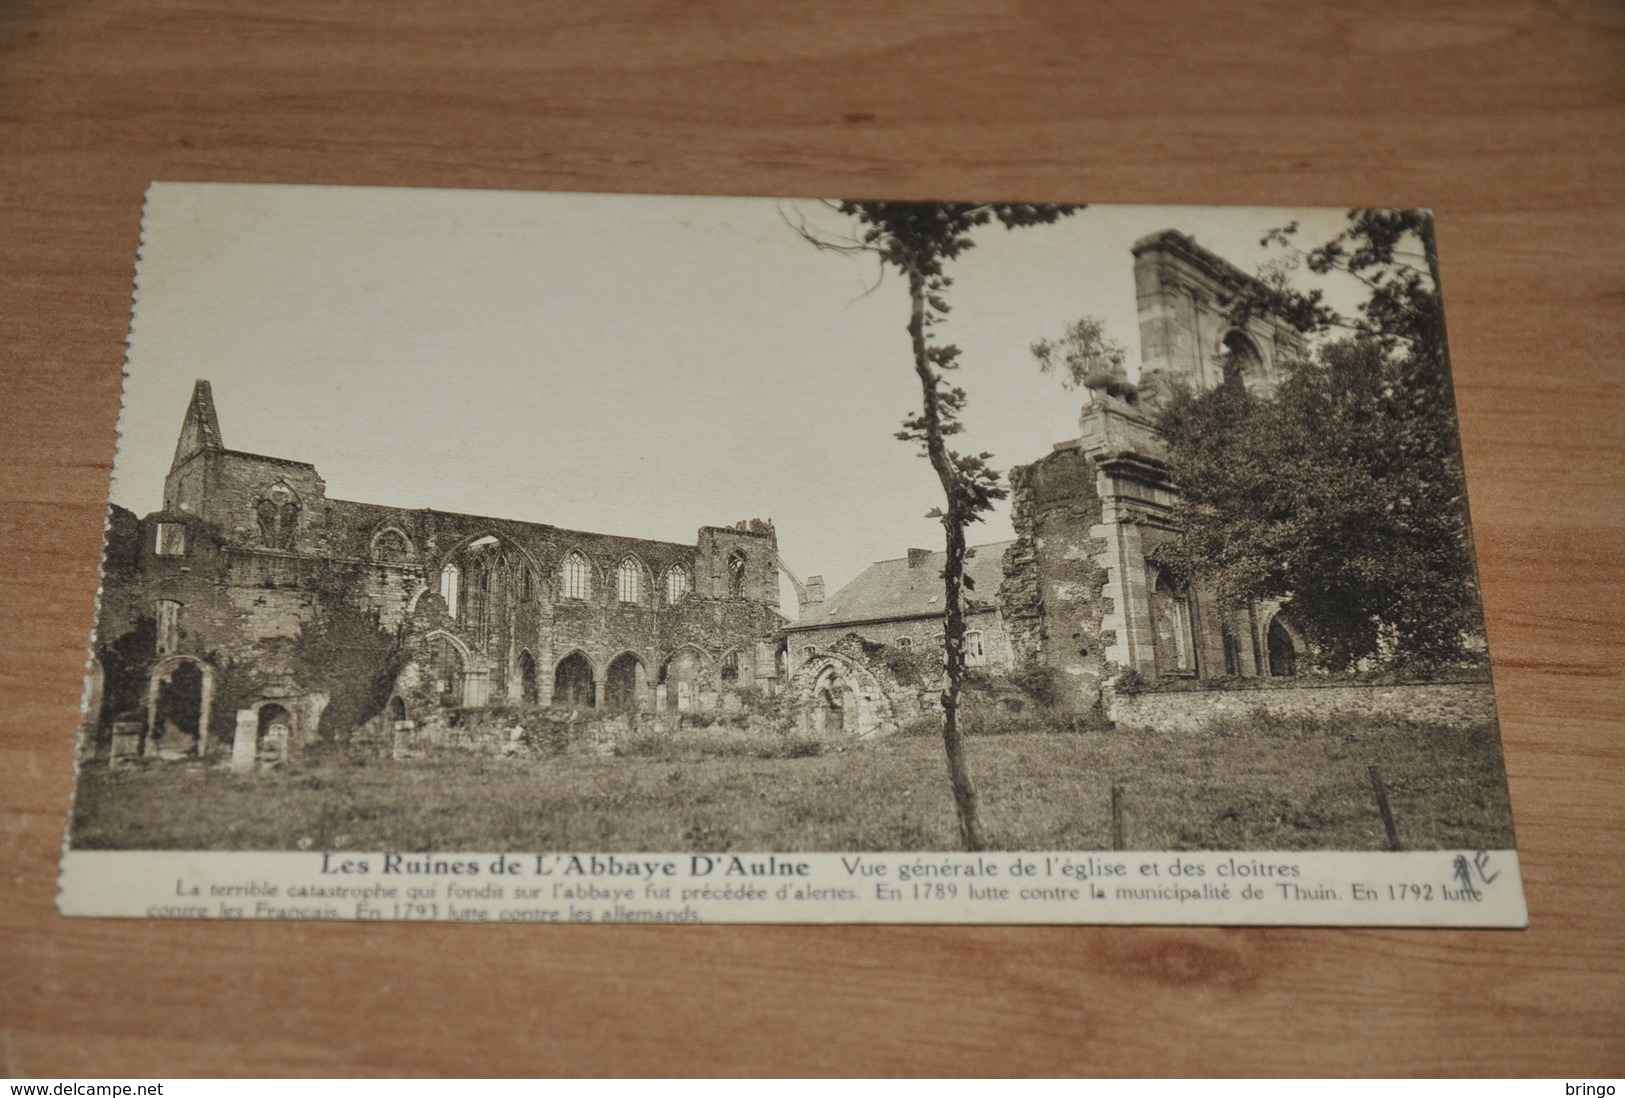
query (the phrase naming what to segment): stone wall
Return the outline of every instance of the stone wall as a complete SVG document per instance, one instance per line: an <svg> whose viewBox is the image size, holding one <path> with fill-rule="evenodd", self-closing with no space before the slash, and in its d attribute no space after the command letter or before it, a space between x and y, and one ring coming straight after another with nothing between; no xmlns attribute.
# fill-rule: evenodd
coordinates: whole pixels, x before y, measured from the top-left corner
<svg viewBox="0 0 1625 1098"><path fill-rule="evenodd" d="M1461 728L1495 723L1496 711L1492 684L1488 681L1463 681L1385 685L1300 683L1282 686L1281 680L1268 680L1260 684L1234 688L1155 690L1110 698L1107 715L1120 726L1200 733L1216 722L1259 719L1325 721L1345 719L1372 719L1442 724Z"/></svg>

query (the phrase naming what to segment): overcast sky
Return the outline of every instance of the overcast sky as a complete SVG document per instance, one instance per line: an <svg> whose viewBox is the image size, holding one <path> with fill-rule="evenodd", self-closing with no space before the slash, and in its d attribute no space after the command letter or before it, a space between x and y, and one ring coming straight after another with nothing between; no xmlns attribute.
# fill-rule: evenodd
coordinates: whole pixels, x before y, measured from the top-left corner
<svg viewBox="0 0 1625 1098"><path fill-rule="evenodd" d="M784 220L805 214L836 230L843 222L814 201L157 183L148 197L113 500L141 514L156 510L194 378L211 379L226 447L313 462L334 498L493 515L579 529L692 543L697 528L757 516L775 521L783 560L800 575L823 574L832 593L874 560L901 556L909 546L941 548L941 527L922 516L941 501L930 467L893 434L919 398L906 336L906 287L893 276L877 286L874 262L814 250ZM1267 257L1258 240L1267 228L1299 219L1305 241L1321 241L1343 227L1342 210L1092 207L1056 225L1012 232L990 227L953 267L952 314L941 335L964 349L959 381L971 394L960 449L991 451L1000 470L1033 460L1076 432L1081 399L1038 371L1028 346L1085 314L1101 318L1137 368L1139 349L1130 246L1140 236L1171 226L1250 271ZM973 544L1010 538L1007 505L970 533Z"/></svg>

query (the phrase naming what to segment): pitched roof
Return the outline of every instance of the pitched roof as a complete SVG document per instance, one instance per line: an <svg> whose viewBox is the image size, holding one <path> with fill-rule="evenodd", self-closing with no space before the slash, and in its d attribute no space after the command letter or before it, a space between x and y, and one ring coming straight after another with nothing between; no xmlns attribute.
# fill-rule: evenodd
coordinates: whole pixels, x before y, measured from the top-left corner
<svg viewBox="0 0 1625 1098"><path fill-rule="evenodd" d="M922 554L906 557L876 562L823 603L804 607L802 615L790 628L814 628L871 621L936 616L943 612L943 587L941 573L946 561L946 551ZM1003 551L1014 542L1009 541L974 547L965 568L975 587L966 593L968 598L984 605L992 605L1003 578Z"/></svg>

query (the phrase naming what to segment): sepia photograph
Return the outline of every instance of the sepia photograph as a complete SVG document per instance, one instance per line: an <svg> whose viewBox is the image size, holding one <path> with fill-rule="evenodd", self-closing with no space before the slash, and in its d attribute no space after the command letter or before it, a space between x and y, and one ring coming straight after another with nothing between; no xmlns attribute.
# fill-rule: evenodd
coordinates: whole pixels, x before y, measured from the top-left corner
<svg viewBox="0 0 1625 1098"><path fill-rule="evenodd" d="M1515 848L1474 560L1431 215L1424 211L927 203L158 184L148 193L96 628L91 644L69 850L435 854L445 853L771 855L804 852L1464 852L1445 879L1470 890L1484 852Z"/></svg>

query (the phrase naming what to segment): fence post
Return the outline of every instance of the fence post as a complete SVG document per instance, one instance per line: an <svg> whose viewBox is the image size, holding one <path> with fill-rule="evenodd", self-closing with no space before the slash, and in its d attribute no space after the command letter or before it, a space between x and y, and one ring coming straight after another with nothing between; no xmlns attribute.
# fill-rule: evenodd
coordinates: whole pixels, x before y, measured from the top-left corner
<svg viewBox="0 0 1625 1098"><path fill-rule="evenodd" d="M1111 787L1111 816L1113 851L1121 851L1125 848L1122 809L1122 793L1120 783L1113 781Z"/></svg>
<svg viewBox="0 0 1625 1098"><path fill-rule="evenodd" d="M1375 792L1379 808L1386 832L1390 851L1399 851L1401 847L1386 791L1377 766L1372 765L1368 767L1369 777Z"/></svg>

